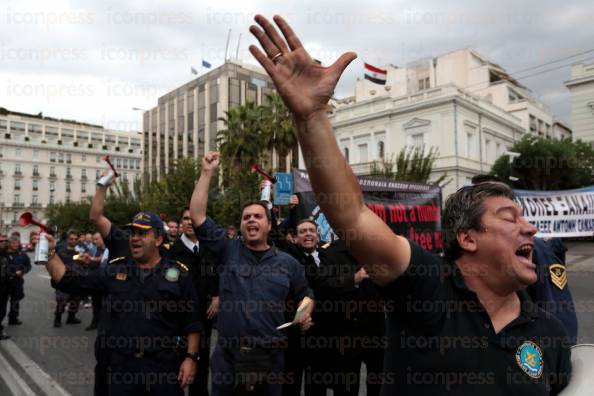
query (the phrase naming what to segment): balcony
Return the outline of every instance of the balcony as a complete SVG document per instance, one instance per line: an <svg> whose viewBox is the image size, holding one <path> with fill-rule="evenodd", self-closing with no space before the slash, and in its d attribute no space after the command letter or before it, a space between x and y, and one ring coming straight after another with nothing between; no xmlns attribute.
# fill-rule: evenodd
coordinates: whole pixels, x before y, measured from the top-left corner
<svg viewBox="0 0 594 396"><path fill-rule="evenodd" d="M67 174L65 177L66 180L73 180L73 178L71 174Z"/></svg>
<svg viewBox="0 0 594 396"><path fill-rule="evenodd" d="M55 173L50 173L49 176L50 179L55 179L57 178L57 174Z"/></svg>
<svg viewBox="0 0 594 396"><path fill-rule="evenodd" d="M21 178L23 176L22 171L19 171L15 170L13 175L15 176L13 177Z"/></svg>
<svg viewBox="0 0 594 396"><path fill-rule="evenodd" d="M35 172L35 170L32 174L32 177L35 178L40 178L41 176L39 172Z"/></svg>
<svg viewBox="0 0 594 396"><path fill-rule="evenodd" d="M24 203L18 202L13 202L12 204L12 208L24 208Z"/></svg>
<svg viewBox="0 0 594 396"><path fill-rule="evenodd" d="M36 203L32 203L28 206L31 208L41 208L41 203L35 202Z"/></svg>
<svg viewBox="0 0 594 396"><path fill-rule="evenodd" d="M81 177L81 181L87 181L88 179L88 177L86 175L82 175Z"/></svg>

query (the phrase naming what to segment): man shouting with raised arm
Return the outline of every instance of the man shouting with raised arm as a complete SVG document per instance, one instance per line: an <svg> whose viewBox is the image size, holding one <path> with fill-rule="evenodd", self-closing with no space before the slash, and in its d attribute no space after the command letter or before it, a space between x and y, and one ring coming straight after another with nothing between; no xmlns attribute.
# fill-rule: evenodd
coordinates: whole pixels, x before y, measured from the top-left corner
<svg viewBox="0 0 594 396"><path fill-rule="evenodd" d="M313 308L312 293L307 283L303 266L292 257L276 248L268 238L271 227L271 217L265 203L258 201L246 203L242 209L240 227L241 239L228 239L224 228L214 223L206 214L210 181L219 164L219 153L210 152L202 160L201 174L192 196L190 206L190 216L195 227L195 233L202 246L210 250L218 257L220 265L219 295L220 303L217 324L219 334L216 348L211 359L212 389L213 396L230 395L236 392L250 391L258 395L282 395L282 385L287 379L283 377L284 360L283 349L287 340L286 332L277 328L285 321L284 315L287 301L298 301L306 307L296 324L306 331L312 324L311 315Z"/></svg>
<svg viewBox="0 0 594 396"><path fill-rule="evenodd" d="M259 26L251 26L250 30L260 43L264 52L253 45L249 49L272 78L285 103L293 114L310 180L318 202L333 228L361 262L367 263L368 272L374 281L383 286L388 312L387 322L388 346L385 356L383 395L422 395L461 394L499 395L504 394L535 395L557 394L567 383L570 370L569 342L560 323L532 303L524 288L537 280L535 268L531 260L535 228L526 221L519 206L512 201L512 192L504 186L486 184L461 188L447 200L443 216L445 260L427 253L418 245L395 234L365 206L356 178L340 153L333 130L326 114L327 103L343 70L357 56L353 53L345 53L331 67L322 67L310 57L289 25L280 16L274 18L282 36L268 20L258 15L255 19Z"/></svg>

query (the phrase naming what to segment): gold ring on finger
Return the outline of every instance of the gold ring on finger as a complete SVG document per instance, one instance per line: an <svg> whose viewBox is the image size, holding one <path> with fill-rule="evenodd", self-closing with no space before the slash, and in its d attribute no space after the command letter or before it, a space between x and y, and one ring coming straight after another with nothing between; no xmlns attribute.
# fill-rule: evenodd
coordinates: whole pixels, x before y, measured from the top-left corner
<svg viewBox="0 0 594 396"><path fill-rule="evenodd" d="M270 58L272 62L276 65L278 63L278 59L284 55L282 54L284 53L280 52L276 54Z"/></svg>

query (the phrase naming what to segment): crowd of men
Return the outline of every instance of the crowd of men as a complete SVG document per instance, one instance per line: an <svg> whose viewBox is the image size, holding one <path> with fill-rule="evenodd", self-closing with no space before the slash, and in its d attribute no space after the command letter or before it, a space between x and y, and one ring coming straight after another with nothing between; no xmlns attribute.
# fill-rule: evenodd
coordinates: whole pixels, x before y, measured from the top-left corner
<svg viewBox="0 0 594 396"><path fill-rule="evenodd" d="M250 50L271 77L294 118L313 189L323 211L340 240L320 242L315 221L296 218L295 207L286 221L278 222L269 202L251 201L243 204L238 230L220 226L207 213L210 184L220 165L220 154L212 151L202 158L201 171L188 207L180 209L179 219L165 222L156 214L141 211L126 225L114 225L103 212L108 185L98 186L89 213L97 233L80 243L75 233L68 233L61 247L48 235L50 250L47 268L57 293L56 327L68 306L67 323L75 323L80 297L92 295L95 312L91 328L97 327L95 382L95 395L181 395L187 385L190 395L300 395L325 395L329 388L337 395L358 395L361 367L366 364L366 395L459 394L557 394L567 385L571 371L569 347L577 337L577 323L572 304L554 305L560 301L572 302L567 285L554 285L546 276L549 264L563 265L561 250L533 238L537 230L526 221L508 186L496 180L481 180L454 193L446 202L443 214L444 255L436 257L404 238L396 235L365 206L357 181L340 153L325 108L341 73L356 55L348 53L327 69L313 61L287 23L278 16L274 20L281 32L259 15L250 29L264 50L251 46ZM216 343L210 341L213 327L219 332ZM0 246L2 258L11 254Z"/></svg>

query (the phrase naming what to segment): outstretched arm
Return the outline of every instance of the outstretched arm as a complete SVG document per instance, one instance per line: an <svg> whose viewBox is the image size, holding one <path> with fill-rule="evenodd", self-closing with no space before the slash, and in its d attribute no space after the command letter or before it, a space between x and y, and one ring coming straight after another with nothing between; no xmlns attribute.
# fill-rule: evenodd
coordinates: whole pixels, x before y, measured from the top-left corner
<svg viewBox="0 0 594 396"><path fill-rule="evenodd" d="M208 152L202 159L201 173L191 198L190 205L190 214L194 227L198 227L203 224L206 219L207 206L208 202L208 194L211 180L219 165L220 159L220 154L217 152Z"/></svg>
<svg viewBox="0 0 594 396"><path fill-rule="evenodd" d="M368 263L368 271L375 282L385 284L395 279L407 269L410 259L410 245L406 239L395 235L384 222L366 207L356 178L340 152L333 129L327 116L327 104L343 71L356 56L353 52L344 53L332 66L324 67L313 61L290 26L280 16L275 16L274 20L285 38L283 38L266 18L259 15L254 18L260 26L251 26L250 30L260 43L264 51L250 45L250 51L271 77L285 103L292 113L297 127L299 140L310 179L317 200L333 228L347 244L359 261Z"/></svg>

